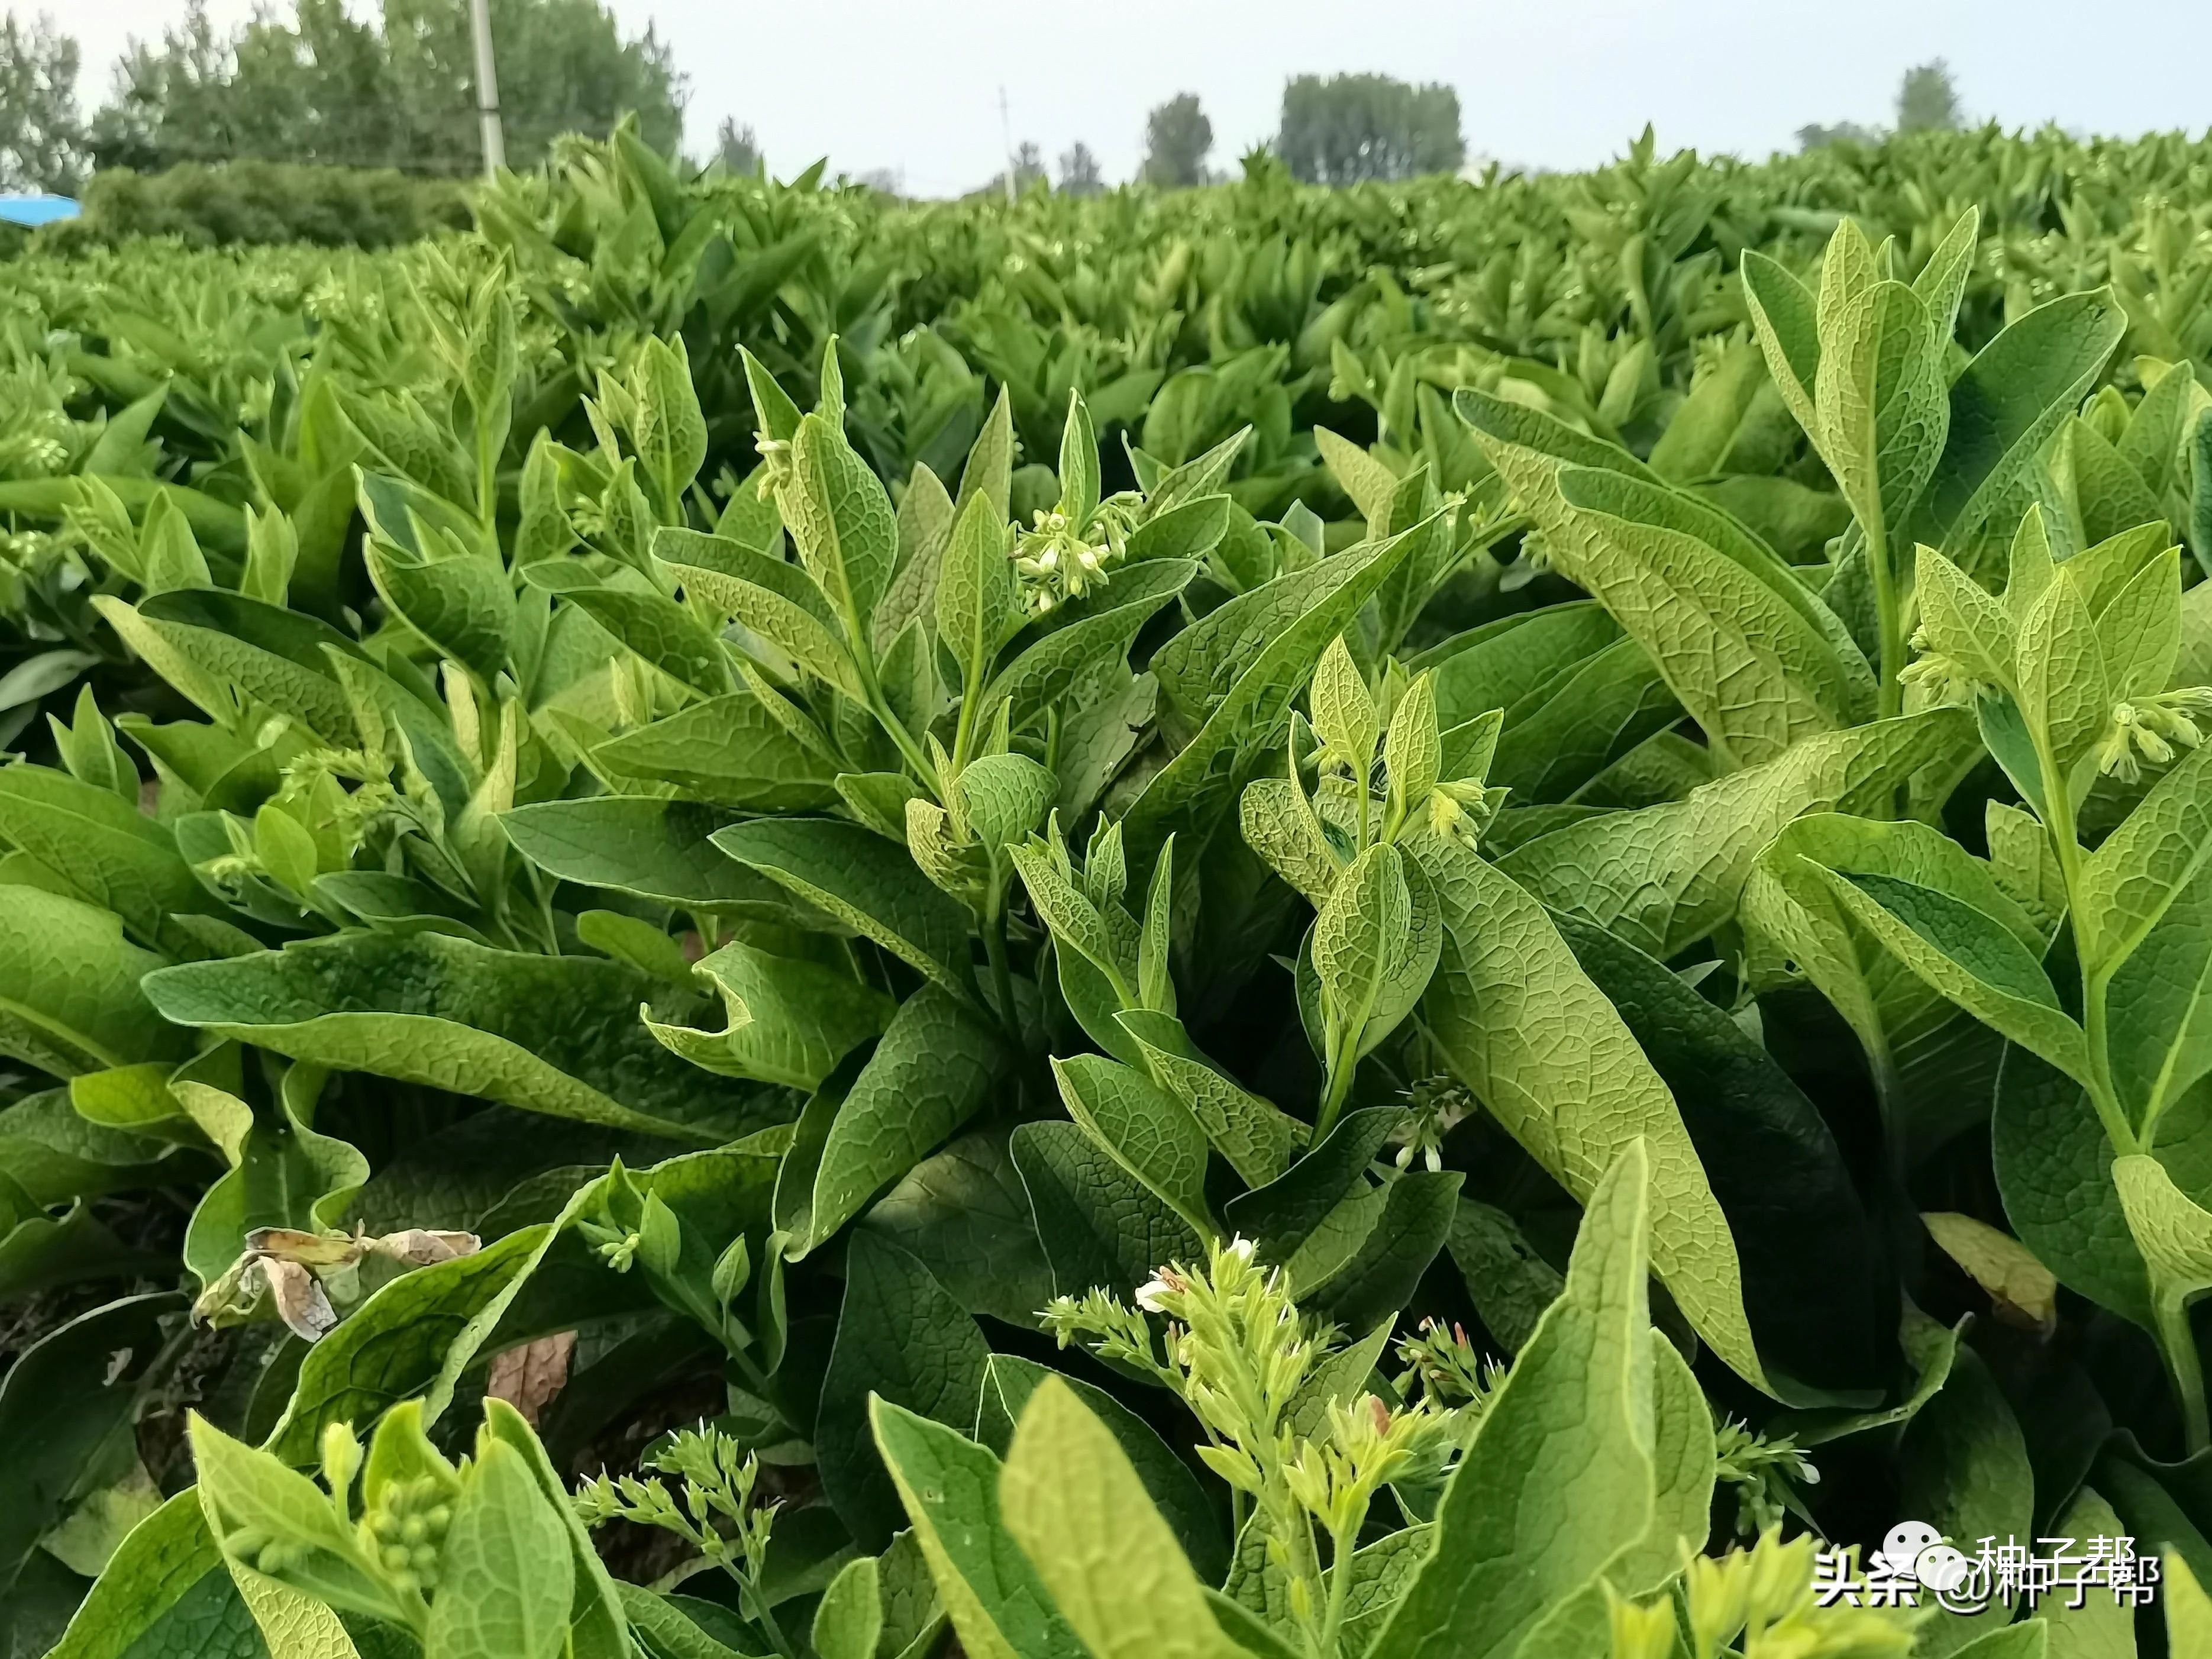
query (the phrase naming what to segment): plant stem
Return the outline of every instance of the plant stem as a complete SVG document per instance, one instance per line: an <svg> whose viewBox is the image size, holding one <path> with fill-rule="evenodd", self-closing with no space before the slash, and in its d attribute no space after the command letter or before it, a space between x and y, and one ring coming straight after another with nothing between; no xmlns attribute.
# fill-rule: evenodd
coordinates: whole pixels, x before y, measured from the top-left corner
<svg viewBox="0 0 2212 1659"><path fill-rule="evenodd" d="M1902 707L1901 673L1905 652L1900 599L1889 563L1887 532L1868 532L1864 545L1877 616L1878 653L1878 717L1887 719L1900 714Z"/></svg>
<svg viewBox="0 0 2212 1659"><path fill-rule="evenodd" d="M757 1587L746 1574L726 1560L723 1563L738 1585L741 1607L753 1621L761 1627L781 1659L798 1659L795 1651Z"/></svg>
<svg viewBox="0 0 2212 1659"><path fill-rule="evenodd" d="M941 801L944 787L934 768L894 711L890 708L878 683L872 661L864 652L855 649L854 658L870 710L916 775Z"/></svg>
<svg viewBox="0 0 2212 1659"><path fill-rule="evenodd" d="M1340 1052L1343 1043L1339 1043L1339 1063L1333 1066L1329 1072L1327 1090L1318 1114L1313 1135L1313 1143L1316 1144L1327 1135L1334 1126L1347 1096L1357 1068L1357 1060L1341 1061Z"/></svg>
<svg viewBox="0 0 2212 1659"><path fill-rule="evenodd" d="M2115 1155L2148 1154L2155 1128L2154 1116L2137 1133L2119 1100L2112 1074L2108 1048L2106 973L2091 955L2082 901L2082 864L2069 783L2039 732L2036 746L2053 848L2060 866L2081 969L2082 1022L2091 1073L2087 1091ZM2191 1455L2212 1444L2212 1418L2208 1407L2202 1363L2183 1296L2167 1293L2154 1274L2153 1287L2156 1307L2155 1335L2184 1422L2186 1451Z"/></svg>
<svg viewBox="0 0 2212 1659"><path fill-rule="evenodd" d="M1331 1531L1332 1557L1327 1576L1328 1583L1327 1601L1320 1649L1326 1659L1333 1659L1338 1651L1340 1634L1348 1594L1356 1528L1349 1531Z"/></svg>
<svg viewBox="0 0 2212 1659"><path fill-rule="evenodd" d="M2203 1368L2185 1301L2181 1295L2160 1294L2158 1297L2157 1322L2159 1340L2184 1419L2185 1452L2191 1456L2212 1445L2212 1413L2209 1413Z"/></svg>
<svg viewBox="0 0 2212 1659"><path fill-rule="evenodd" d="M2107 1050L2106 981L2092 963L2082 902L2082 857L2077 837L2070 788L2045 738L2039 732L2033 739L2044 786L2044 803L2051 820L2045 826L2059 865L2081 970L2082 1020L2091 1075L2086 1091L2116 1155L2127 1155L2144 1149L2121 1105L2112 1083Z"/></svg>
<svg viewBox="0 0 2212 1659"><path fill-rule="evenodd" d="M480 413L476 421L476 442L478 483L479 523L488 550L497 557L497 455L492 447L490 424Z"/></svg>
<svg viewBox="0 0 2212 1659"><path fill-rule="evenodd" d="M983 932L985 946L992 975L994 994L1006 1033L1017 1048L1023 1047L1023 1035L1017 1008L1009 956L1004 878L994 868Z"/></svg>

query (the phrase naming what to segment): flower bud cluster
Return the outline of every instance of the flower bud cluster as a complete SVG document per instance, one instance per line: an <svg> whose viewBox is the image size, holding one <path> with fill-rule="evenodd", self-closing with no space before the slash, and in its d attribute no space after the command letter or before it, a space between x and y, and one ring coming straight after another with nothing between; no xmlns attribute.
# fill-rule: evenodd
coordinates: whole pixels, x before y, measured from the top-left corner
<svg viewBox="0 0 2212 1659"><path fill-rule="evenodd" d="M2196 749L2204 738L2197 720L2212 713L2212 687L2190 687L2123 701L2114 706L2107 729L2097 750L2099 770L2130 784L2141 776L2136 755L2156 766L2172 762L2177 749Z"/></svg>
<svg viewBox="0 0 2212 1659"><path fill-rule="evenodd" d="M1033 514L1032 529L1018 532L1011 554L1030 609L1039 615L1104 586L1112 569L1125 556L1135 496L1107 500L1085 521L1079 523L1058 509L1039 509Z"/></svg>

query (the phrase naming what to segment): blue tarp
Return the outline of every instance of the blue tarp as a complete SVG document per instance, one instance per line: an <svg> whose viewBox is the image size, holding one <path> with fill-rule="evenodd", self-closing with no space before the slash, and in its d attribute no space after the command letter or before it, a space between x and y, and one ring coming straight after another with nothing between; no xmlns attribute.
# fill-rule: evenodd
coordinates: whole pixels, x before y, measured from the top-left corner
<svg viewBox="0 0 2212 1659"><path fill-rule="evenodd" d="M79 216L81 210L76 199L50 194L0 196L0 222L33 227Z"/></svg>

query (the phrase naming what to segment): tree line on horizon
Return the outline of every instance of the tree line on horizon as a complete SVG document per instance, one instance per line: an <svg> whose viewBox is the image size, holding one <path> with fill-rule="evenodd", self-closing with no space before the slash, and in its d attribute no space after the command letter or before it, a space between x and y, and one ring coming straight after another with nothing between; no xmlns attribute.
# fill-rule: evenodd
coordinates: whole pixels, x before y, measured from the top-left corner
<svg viewBox="0 0 2212 1659"><path fill-rule="evenodd" d="M465 176L481 166L467 0L383 0L374 21L351 16L342 0L295 0L289 17L269 7L228 33L213 24L204 0L189 0L184 19L153 42L134 39L113 67L109 98L87 119L78 107L81 48L48 17L0 19L0 191L75 191L92 172L116 167L155 173L183 163L255 160L374 167L436 176ZM490 0L507 161L533 167L563 132L605 133L624 112L636 112L641 137L665 153L681 141L686 81L653 27L628 38L603 0ZM1278 132L1263 146L1300 182L1340 186L1458 171L1468 160L1457 92L1449 85L1365 73L1297 76L1285 84ZM1184 91L1152 107L1146 118L1138 180L1160 189L1190 187L1224 176L1210 166L1216 135L1197 94ZM1907 70L1896 100L1899 131L1960 126L1964 118L1948 66L1940 59ZM1043 184L1074 196L1107 189L1097 154L1081 140L1057 156L1056 185L1038 145L1024 142L1009 159L1017 191ZM765 164L755 129L725 118L709 155L733 173L750 173ZM1800 128L1800 147L1880 140L1881 130L1849 122ZM886 169L858 180L899 194L900 175ZM1004 170L981 187L994 193L1007 188Z"/></svg>

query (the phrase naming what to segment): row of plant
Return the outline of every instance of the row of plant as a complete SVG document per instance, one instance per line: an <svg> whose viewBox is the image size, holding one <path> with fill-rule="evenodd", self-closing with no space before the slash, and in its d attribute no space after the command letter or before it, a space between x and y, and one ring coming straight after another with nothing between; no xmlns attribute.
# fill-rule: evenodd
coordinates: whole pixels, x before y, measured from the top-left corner
<svg viewBox="0 0 2212 1659"><path fill-rule="evenodd" d="M679 179L623 135L480 201L478 234L385 257L124 249L14 269L11 743L0 778L0 1042L16 1066L0 1120L0 1279L14 1361L0 1382L0 1595L17 1652L330 1655L1213 1655L2135 1653L2127 1608L1824 1608L1810 1595L1813 1538L1869 1543L1909 1516L1956 1541L2128 1534L2166 1567L2142 1650L2212 1643L2206 1396L2189 1305L2212 1281L2212 1175L2202 1163L2212 708L2212 394L2203 381L2203 210L2118 207L2155 175L2187 203L2198 152L1962 137L1754 179L1647 151L1589 179L1333 198L1267 177L1189 198L891 214L853 192ZM1997 202L1814 242L1844 178L1877 225L1936 160Z"/></svg>

